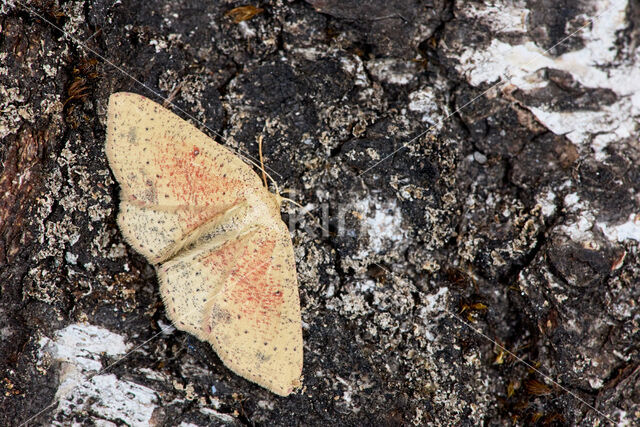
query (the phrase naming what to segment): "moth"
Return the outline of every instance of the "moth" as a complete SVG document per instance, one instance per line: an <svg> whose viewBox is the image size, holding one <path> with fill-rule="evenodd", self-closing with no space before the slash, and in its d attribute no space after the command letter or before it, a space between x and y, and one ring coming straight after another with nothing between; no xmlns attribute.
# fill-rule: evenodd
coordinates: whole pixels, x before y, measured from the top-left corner
<svg viewBox="0 0 640 427"><path fill-rule="evenodd" d="M154 265L159 279L160 291L168 317L176 327L210 343L224 364L235 373L281 396L288 396L300 383L303 361L301 321L297 279L292 243L289 232L280 215L281 197L269 192L254 171L238 157L190 124L162 106L138 94L121 92L110 95L107 122L106 151L110 167L121 188L118 225L128 244Z"/></svg>

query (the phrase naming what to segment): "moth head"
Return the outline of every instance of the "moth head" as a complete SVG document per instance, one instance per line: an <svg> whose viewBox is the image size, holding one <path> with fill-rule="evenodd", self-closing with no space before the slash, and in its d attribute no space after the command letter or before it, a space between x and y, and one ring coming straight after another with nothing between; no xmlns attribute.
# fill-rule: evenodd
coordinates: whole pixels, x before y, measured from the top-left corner
<svg viewBox="0 0 640 427"><path fill-rule="evenodd" d="M279 193L270 193L270 194L273 198L279 210L281 209L282 203L286 198L282 197Z"/></svg>

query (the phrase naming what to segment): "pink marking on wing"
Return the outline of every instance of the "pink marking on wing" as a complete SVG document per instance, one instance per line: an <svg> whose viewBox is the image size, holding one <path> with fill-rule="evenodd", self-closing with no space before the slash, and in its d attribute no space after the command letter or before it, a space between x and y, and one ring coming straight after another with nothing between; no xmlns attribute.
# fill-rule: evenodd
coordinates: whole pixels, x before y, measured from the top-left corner
<svg viewBox="0 0 640 427"><path fill-rule="evenodd" d="M236 268L232 276L237 280L235 284L230 290L228 298L233 306L238 307L243 316L256 328L265 329L270 329L277 325L281 314L281 310L284 300L281 283L274 279L273 275L268 274L272 266L270 261L276 242L271 239L262 239L245 248L244 253L238 259Z"/></svg>
<svg viewBox="0 0 640 427"><path fill-rule="evenodd" d="M185 144L173 143L171 135L165 133L165 137L171 142L165 145L166 149L157 156L155 161L165 173L166 179L165 183L171 193L180 201L182 206L193 209L181 211L189 231L194 229L240 202L240 197L228 198L227 194L237 193L237 189L244 185L243 181L225 176L220 170L225 164L219 163L220 169L216 170L208 166L206 157L201 155L202 149L194 146L191 150L184 151Z"/></svg>
<svg viewBox="0 0 640 427"><path fill-rule="evenodd" d="M203 260L203 264L208 266L214 272L230 271L223 293L224 303L233 316L248 321L251 327L265 331L272 331L278 326L284 299L282 284L269 273L274 268L270 260L276 244L275 240L264 237L248 241L241 240L229 243L219 250L208 255Z"/></svg>

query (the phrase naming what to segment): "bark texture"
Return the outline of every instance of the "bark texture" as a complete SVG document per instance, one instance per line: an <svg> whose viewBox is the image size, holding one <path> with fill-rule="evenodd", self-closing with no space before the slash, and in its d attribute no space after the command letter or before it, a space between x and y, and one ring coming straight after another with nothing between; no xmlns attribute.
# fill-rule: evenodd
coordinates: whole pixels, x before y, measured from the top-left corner
<svg viewBox="0 0 640 427"><path fill-rule="evenodd" d="M0 12L0 425L19 424L38 414L31 424L174 425L393 425L560 424L601 425L607 417L625 426L640 419L640 149L638 123L640 96L639 9L636 2L523 0L498 2L371 0L264 1L258 14L240 23L227 13L245 3L200 1L6 0ZM303 390L284 399L229 372L208 345L180 331L159 332L168 325L152 266L125 244L116 224L119 190L109 170L104 151L106 105L110 93L129 90L159 101L170 96L182 115L227 146L258 158L258 137L263 137L265 164L281 188L293 189L291 198L310 207L331 233L326 233L294 206L282 213L291 222L300 286L304 340ZM552 383L517 358L553 378Z"/></svg>

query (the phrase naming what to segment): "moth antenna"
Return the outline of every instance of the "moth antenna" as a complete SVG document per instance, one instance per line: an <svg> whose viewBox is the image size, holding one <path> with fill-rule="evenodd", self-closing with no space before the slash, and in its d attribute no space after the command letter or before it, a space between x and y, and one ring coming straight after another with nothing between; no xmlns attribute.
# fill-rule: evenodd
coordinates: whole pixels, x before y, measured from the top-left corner
<svg viewBox="0 0 640 427"><path fill-rule="evenodd" d="M279 199L282 201L286 201L293 204L298 207L304 210L305 208L304 206L292 199L285 197L280 196Z"/></svg>
<svg viewBox="0 0 640 427"><path fill-rule="evenodd" d="M279 188L276 181L272 177L271 175L266 172L264 165L263 153L262 149L263 135L257 137L259 149L260 168L262 173L262 178L265 186L268 190L268 186L267 177L272 182L275 188L277 197L280 197L280 193ZM254 164L256 162L251 162Z"/></svg>
<svg viewBox="0 0 640 427"><path fill-rule="evenodd" d="M267 172L266 172L262 166L239 152L235 152L234 154L241 158L246 162L258 168L261 168L262 171L271 182L274 186L276 190L276 193L279 194L279 188L274 178Z"/></svg>
<svg viewBox="0 0 640 427"><path fill-rule="evenodd" d="M262 177L265 187L269 188L268 187L268 184L266 176L266 172L264 166L263 152L262 148L263 136L262 134L258 136L259 156L261 169L262 173Z"/></svg>

